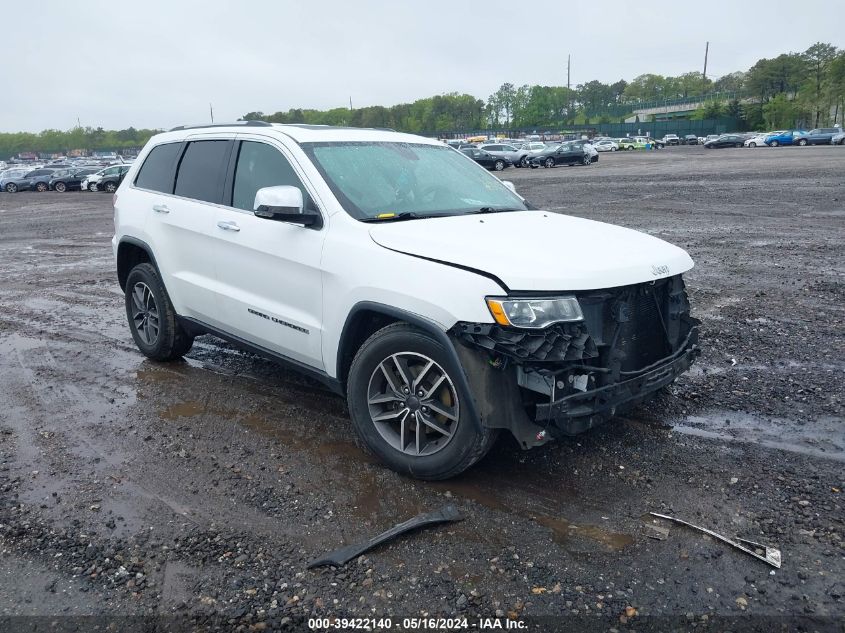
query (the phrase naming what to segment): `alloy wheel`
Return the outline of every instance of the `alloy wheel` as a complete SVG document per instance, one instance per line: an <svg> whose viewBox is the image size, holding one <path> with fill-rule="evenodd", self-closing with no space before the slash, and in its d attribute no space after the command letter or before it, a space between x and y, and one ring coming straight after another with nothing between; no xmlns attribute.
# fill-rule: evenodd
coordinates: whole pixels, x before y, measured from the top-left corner
<svg viewBox="0 0 845 633"><path fill-rule="evenodd" d="M416 456L427 456L438 452L444 448L454 436L459 422L459 401L457 391L447 372L433 359L415 352L400 352L387 357L376 367L369 380L367 398L369 414L378 433L391 447L407 455Z"/></svg>
<svg viewBox="0 0 845 633"><path fill-rule="evenodd" d="M17 192L17 186L13 183L8 183L5 188L8 193L13 193Z"/></svg>
<svg viewBox="0 0 845 633"><path fill-rule="evenodd" d="M142 282L134 284L132 296L133 314L132 318L134 325L142 341L148 345L154 345L158 338L160 326L159 313L155 298L149 286Z"/></svg>
<svg viewBox="0 0 845 633"><path fill-rule="evenodd" d="M35 190L38 192L43 192L47 190L47 186L44 182L40 182L36 184Z"/></svg>
<svg viewBox="0 0 845 633"><path fill-rule="evenodd" d="M54 187L56 191L62 193L66 191L66 187L65 183L59 182L60 183L56 183Z"/></svg>
<svg viewBox="0 0 845 633"><path fill-rule="evenodd" d="M545 166L546 168L550 168L554 166L555 162L553 158L547 158L545 161Z"/></svg>

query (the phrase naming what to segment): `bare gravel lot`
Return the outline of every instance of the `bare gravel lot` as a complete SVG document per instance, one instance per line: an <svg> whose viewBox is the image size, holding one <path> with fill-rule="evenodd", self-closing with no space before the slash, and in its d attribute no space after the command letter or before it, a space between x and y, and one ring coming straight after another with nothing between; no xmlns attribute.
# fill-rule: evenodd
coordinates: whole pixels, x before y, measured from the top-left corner
<svg viewBox="0 0 845 633"><path fill-rule="evenodd" d="M111 252L111 198L91 193L0 194L0 630L83 629L114 619L120 631L138 627L258 630L303 630L312 616L391 616L396 630L405 616L465 616L471 629L481 616L519 618L532 630L842 630L845 623L845 340L845 147L825 147L709 150L698 147L604 154L593 167L510 169L502 175L536 206L646 231L686 248L697 264L687 277L694 314L702 320L702 356L692 370L652 403L587 434L524 453L505 437L477 467L453 481L427 484L402 477L367 458L356 448L344 402L307 380L211 337L199 338L184 363L156 364L140 356L129 335ZM309 560L342 545L364 540L402 520L449 503L458 506L466 520L406 536L340 568L304 569ZM648 511L674 515L711 529L781 548L784 563L779 570L690 529L672 524L666 540L650 539Z"/></svg>

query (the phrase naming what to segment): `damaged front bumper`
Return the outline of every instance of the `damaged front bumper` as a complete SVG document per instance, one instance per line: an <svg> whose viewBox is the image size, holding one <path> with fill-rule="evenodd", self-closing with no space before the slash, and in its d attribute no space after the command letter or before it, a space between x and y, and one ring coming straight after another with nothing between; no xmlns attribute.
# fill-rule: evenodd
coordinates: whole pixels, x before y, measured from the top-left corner
<svg viewBox="0 0 845 633"><path fill-rule="evenodd" d="M570 394L543 404L536 404L535 422L546 425L552 422L558 431L567 435L575 435L595 426L616 413L620 408L631 408L641 403L650 395L673 382L678 376L688 370L700 352L697 343L697 328L692 328L682 348L668 357L661 360L632 377L627 377L617 382L593 389Z"/></svg>
<svg viewBox="0 0 845 633"><path fill-rule="evenodd" d="M688 300L681 275L660 280L618 288L576 293L584 316L583 321L558 323L545 328L532 330L487 324L459 323L450 330L476 402L481 423L489 428L508 428L524 448L543 444L550 436L573 435L594 427L614 415L639 404L687 370L700 352L698 345L698 321L690 316Z"/></svg>

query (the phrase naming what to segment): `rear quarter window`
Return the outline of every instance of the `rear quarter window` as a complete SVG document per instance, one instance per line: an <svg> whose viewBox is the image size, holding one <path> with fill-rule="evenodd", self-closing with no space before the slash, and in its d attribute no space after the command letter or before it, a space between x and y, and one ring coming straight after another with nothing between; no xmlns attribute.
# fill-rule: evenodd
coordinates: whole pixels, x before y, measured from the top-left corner
<svg viewBox="0 0 845 633"><path fill-rule="evenodd" d="M175 173L175 161L182 144L179 142L159 145L153 148L145 160L134 183L137 187L165 193L172 193Z"/></svg>

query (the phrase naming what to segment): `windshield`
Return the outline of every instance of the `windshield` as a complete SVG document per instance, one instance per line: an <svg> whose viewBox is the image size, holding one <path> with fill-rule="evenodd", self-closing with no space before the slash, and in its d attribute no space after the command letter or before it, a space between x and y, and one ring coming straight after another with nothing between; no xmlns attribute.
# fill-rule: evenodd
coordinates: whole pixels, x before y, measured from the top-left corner
<svg viewBox="0 0 845 633"><path fill-rule="evenodd" d="M463 214L482 210L527 210L526 204L486 170L459 152L445 146L391 142L331 142L327 143L305 143L301 145L345 209L354 217L360 220L391 217L407 213L419 217Z"/></svg>

